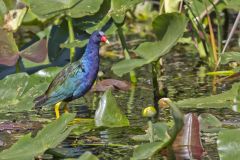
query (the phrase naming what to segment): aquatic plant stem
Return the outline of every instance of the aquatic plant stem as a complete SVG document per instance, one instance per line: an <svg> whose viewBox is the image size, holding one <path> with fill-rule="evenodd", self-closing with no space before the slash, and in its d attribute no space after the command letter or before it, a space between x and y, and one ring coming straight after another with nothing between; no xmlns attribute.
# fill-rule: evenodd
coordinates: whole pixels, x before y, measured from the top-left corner
<svg viewBox="0 0 240 160"><path fill-rule="evenodd" d="M148 122L148 129L149 139L150 143L154 142L154 132L153 125L151 119L149 119Z"/></svg>
<svg viewBox="0 0 240 160"><path fill-rule="evenodd" d="M206 32L202 24L202 23L199 22L198 18L194 13L191 7L187 2L186 5L190 12L189 11L189 15L194 17L194 21L192 18L190 18L194 28L195 29L197 34L199 34L199 32L198 27L203 34L202 35L203 37L201 39L203 38L205 41L205 43L204 43L203 39L202 42L204 44L205 44L206 51L207 54L207 51L210 52L209 57L208 56L209 61L208 61L211 68L214 68L216 66L214 62L213 52L211 44ZM196 6L193 7L197 8ZM199 37L201 37L200 34Z"/></svg>
<svg viewBox="0 0 240 160"><path fill-rule="evenodd" d="M124 53L125 59L130 59L129 52L126 42L122 29L121 25L116 23L115 23L117 27L117 30L121 43ZM130 78L131 82L135 84L137 81L136 74L134 70L132 71L130 71Z"/></svg>
<svg viewBox="0 0 240 160"><path fill-rule="evenodd" d="M155 61L151 63L152 65L152 82L153 88L154 102L154 106L157 111L158 114L159 112L158 101L160 98L160 93L158 81L158 71L160 70L160 66L159 61L158 59L157 61Z"/></svg>
<svg viewBox="0 0 240 160"><path fill-rule="evenodd" d="M72 21L72 18L71 17L67 17L68 26L69 34L69 43L70 43L74 42L75 38L74 33ZM70 49L70 62L73 62L74 60L75 53L75 49L76 48L72 47Z"/></svg>
<svg viewBox="0 0 240 160"><path fill-rule="evenodd" d="M21 72L20 63L20 59L18 59L18 60L15 66L16 66L16 71L14 72L19 73Z"/></svg>
<svg viewBox="0 0 240 160"><path fill-rule="evenodd" d="M220 54L222 49L222 26L221 19L218 8L217 9L216 5L219 1L218 0L216 4L216 1L212 2L214 1L210 0L209 1L212 5L215 11L216 15L217 22L217 26L218 30L217 31L218 45L217 44L218 49L218 53Z"/></svg>
<svg viewBox="0 0 240 160"><path fill-rule="evenodd" d="M127 103L127 112L128 114L132 113L132 109L135 107L133 105L136 88L136 85L131 85L131 89L129 90L131 90L128 102Z"/></svg>
<svg viewBox="0 0 240 160"><path fill-rule="evenodd" d="M208 24L210 33L210 39L212 47L213 59L214 59L215 67L217 65L218 57L217 49L216 45L215 38L213 31L213 29L211 21L209 14L207 14L208 23L209 25Z"/></svg>
<svg viewBox="0 0 240 160"><path fill-rule="evenodd" d="M87 144L83 143L85 144L81 143L77 143L77 145L88 146L102 146L115 147L119 147L132 148L132 146L122 144L118 144L106 143L107 144L99 143L91 144Z"/></svg>
<svg viewBox="0 0 240 160"><path fill-rule="evenodd" d="M159 10L159 15L163 14L164 4L164 0L160 0L159 7L160 7Z"/></svg>

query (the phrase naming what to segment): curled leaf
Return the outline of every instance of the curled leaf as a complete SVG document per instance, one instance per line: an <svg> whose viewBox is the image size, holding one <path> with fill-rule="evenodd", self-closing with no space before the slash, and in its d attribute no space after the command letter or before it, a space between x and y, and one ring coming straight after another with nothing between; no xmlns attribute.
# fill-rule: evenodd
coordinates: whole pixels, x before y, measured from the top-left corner
<svg viewBox="0 0 240 160"><path fill-rule="evenodd" d="M95 113L95 122L96 126L116 127L129 126L129 122L127 118L121 111L115 99L111 93L111 90L107 90L101 98L99 104L99 106Z"/></svg>
<svg viewBox="0 0 240 160"><path fill-rule="evenodd" d="M40 40L36 42L30 46L20 52L20 56L21 56L29 60L34 62L39 63L43 62L46 58L48 54L47 44L47 40L43 39L41 40Z"/></svg>
<svg viewBox="0 0 240 160"><path fill-rule="evenodd" d="M200 129L199 121L198 120L197 116L192 113L190 113L184 116L184 125L182 129L178 134L173 144L173 149L175 153L175 156L181 159L201 159L202 154L203 152L203 148L201 144Z"/></svg>

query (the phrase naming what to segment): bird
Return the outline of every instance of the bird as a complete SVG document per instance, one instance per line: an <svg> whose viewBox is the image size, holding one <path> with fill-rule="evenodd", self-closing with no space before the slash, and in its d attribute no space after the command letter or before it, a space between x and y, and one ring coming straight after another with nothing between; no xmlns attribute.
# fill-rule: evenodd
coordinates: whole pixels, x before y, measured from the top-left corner
<svg viewBox="0 0 240 160"><path fill-rule="evenodd" d="M70 63L63 68L55 77L50 84L48 88L45 93L38 97L34 98L35 106L36 108L40 108L44 106L55 105L55 109L56 119L60 118L59 109L61 104L64 104L64 110L67 111L67 107L69 102L83 96L90 90L96 79L99 69L100 58L99 54L100 44L102 42L109 43L103 31L94 31L91 35L88 43L84 53L81 59L75 62Z"/></svg>

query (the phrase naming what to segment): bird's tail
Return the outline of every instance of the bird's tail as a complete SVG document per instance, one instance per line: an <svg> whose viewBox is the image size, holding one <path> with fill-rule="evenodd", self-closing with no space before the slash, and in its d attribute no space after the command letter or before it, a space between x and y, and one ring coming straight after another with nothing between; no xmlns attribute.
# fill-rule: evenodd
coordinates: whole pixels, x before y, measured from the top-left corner
<svg viewBox="0 0 240 160"><path fill-rule="evenodd" d="M41 108L45 103L48 99L47 95L44 94L40 96L35 98L33 102L35 102L35 108Z"/></svg>

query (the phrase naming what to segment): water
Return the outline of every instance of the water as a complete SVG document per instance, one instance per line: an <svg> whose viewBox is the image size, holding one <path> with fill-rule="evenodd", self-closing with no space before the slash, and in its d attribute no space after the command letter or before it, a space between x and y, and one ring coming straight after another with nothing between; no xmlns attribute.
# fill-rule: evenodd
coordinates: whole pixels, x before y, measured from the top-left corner
<svg viewBox="0 0 240 160"><path fill-rule="evenodd" d="M49 154L54 152L55 158L51 155L47 154L43 157L46 159L61 159L64 157L77 157L86 151L90 151L101 159L107 160L114 159L128 159L132 156L133 146L140 143L132 140L131 137L135 135L144 134L144 129L146 129L147 119L142 117L142 109L147 106L153 105L153 96L151 84L151 70L150 66L145 66L147 67L138 70L139 84L134 91L122 92L124 91L114 91L113 94L116 98L121 109L127 116L131 125L130 127L114 128L99 128L78 136L71 135L55 149L48 151ZM210 95L214 88L212 84L212 77L198 77L200 66L204 66L202 62L193 54L181 54L177 52L174 52L166 56L163 62L164 75L161 78L162 82L168 89L169 98L173 100L179 100L192 97L196 97ZM29 132L35 132L41 128L43 123L45 124L55 117L53 110L49 108L38 112L34 111L26 113L22 113L1 115L1 122L6 121L23 123L27 124L24 129L7 129L0 132L0 149L8 148L12 144L22 135ZM83 99L77 100L70 105L71 112L77 113L77 117L86 118L93 118L98 104L98 100L93 101L93 97L100 97L101 93L90 93L86 95L87 102ZM182 111L185 113L192 112L199 114L202 113L211 113L221 120L227 126L238 126L240 121L240 114L234 112L228 109L190 109ZM202 159L218 159L216 144L217 133L208 134L202 133L202 142L206 152ZM101 63L105 64L101 67L105 74L103 78L118 78L108 72L112 63L107 59L103 59ZM216 93L220 93L225 90L229 89L229 85L218 85L216 88ZM159 117L162 119L166 119L170 117ZM155 158L160 160L160 154ZM30 126L35 123L35 128ZM129 78L126 75L124 79Z"/></svg>

